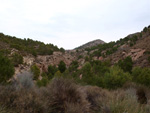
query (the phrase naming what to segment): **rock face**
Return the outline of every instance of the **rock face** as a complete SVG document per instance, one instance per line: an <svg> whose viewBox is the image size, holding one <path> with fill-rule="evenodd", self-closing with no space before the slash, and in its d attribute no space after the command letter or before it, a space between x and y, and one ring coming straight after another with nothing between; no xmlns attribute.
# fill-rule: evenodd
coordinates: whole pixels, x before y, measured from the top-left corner
<svg viewBox="0 0 150 113"><path fill-rule="evenodd" d="M35 61L35 62L39 67L40 68L44 68L41 70L46 71L47 71L48 66L51 65L56 65L56 66L61 62L59 61L64 61L67 67L68 67L75 58L75 57L69 54L60 52L54 52L53 55L43 55L45 56L38 55Z"/></svg>
<svg viewBox="0 0 150 113"><path fill-rule="evenodd" d="M85 44L79 47L75 48L76 49L83 49L88 48L99 45L100 44L104 44L105 42L99 39L92 41Z"/></svg>
<svg viewBox="0 0 150 113"><path fill-rule="evenodd" d="M17 67L15 67L15 75L24 71L29 71L31 66L34 64L36 64L40 69L41 73L43 72L47 72L48 66L51 65L56 65L56 66L61 62L59 61L64 61L67 67L69 67L69 66L74 59L75 61L76 57L74 55L68 54L66 51L65 53L59 52L54 52L53 55L38 55L36 58L31 55L25 56L24 55L23 60L24 64L22 64Z"/></svg>
<svg viewBox="0 0 150 113"><path fill-rule="evenodd" d="M131 57L133 61L137 61L138 59L139 58L143 56L145 51L147 50L137 49L131 49L130 52L125 56L131 56Z"/></svg>
<svg viewBox="0 0 150 113"><path fill-rule="evenodd" d="M31 66L32 66L35 61L35 58L31 55L27 55L29 56L23 56L23 64L21 64L17 67L15 67L15 76L13 77L16 77L16 75L25 71L29 71Z"/></svg>

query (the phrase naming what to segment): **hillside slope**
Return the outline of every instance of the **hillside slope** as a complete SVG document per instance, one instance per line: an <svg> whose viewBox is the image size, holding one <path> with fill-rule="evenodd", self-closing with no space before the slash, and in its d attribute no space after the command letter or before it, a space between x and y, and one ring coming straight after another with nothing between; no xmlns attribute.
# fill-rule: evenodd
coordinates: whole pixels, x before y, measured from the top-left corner
<svg viewBox="0 0 150 113"><path fill-rule="evenodd" d="M147 67L149 67L150 65L150 60L149 62L150 56L150 25L149 27L145 27L142 31L137 33L131 34L126 37L115 42L106 43L101 45L96 46L88 48L87 48L83 51L87 51L89 53L88 57L92 59L103 60L110 60L112 64L118 63L117 62L121 59L123 59L129 56L131 57L134 63L134 66Z"/></svg>
<svg viewBox="0 0 150 113"><path fill-rule="evenodd" d="M73 60L74 60L74 56L73 56L64 52L66 51L62 48L59 49L58 47L53 45L54 44L44 44L44 43L39 41L35 41L31 39L22 39L2 34L4 33L0 33L0 54L2 54L10 58L12 61L14 65L15 69L15 75L21 72L25 71L29 71L31 66L34 64L35 64L40 68L41 72L41 73L47 71L48 66L51 65L58 65L60 61L64 61L67 67L68 67ZM17 59L21 59L20 61Z"/></svg>

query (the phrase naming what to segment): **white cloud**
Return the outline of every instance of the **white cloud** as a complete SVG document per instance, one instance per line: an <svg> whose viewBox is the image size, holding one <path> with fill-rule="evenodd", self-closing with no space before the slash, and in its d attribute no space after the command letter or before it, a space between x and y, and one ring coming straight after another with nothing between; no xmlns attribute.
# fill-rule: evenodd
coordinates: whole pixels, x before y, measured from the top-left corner
<svg viewBox="0 0 150 113"><path fill-rule="evenodd" d="M1 14L0 23L0 31L6 34L24 38L24 37L31 38L37 40L43 41L46 43L53 43L61 47L68 49L74 48L78 46L91 40L98 39L98 38L108 42L112 40L116 40L136 31L140 31L143 27L148 25L150 22L150 9L149 11L150 1L148 0L139 0L138 2L135 0L128 0L124 1L116 0L61 0L6 0L0 0L0 16Z"/></svg>

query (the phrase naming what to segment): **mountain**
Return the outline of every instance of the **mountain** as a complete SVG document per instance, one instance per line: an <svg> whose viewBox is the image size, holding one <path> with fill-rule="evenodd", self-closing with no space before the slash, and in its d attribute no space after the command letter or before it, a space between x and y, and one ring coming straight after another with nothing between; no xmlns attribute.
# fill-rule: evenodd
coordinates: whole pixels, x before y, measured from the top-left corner
<svg viewBox="0 0 150 113"><path fill-rule="evenodd" d="M87 43L82 45L79 47L75 48L76 50L79 49L92 48L90 47L96 46L100 44L104 44L105 42L99 39L96 40L92 41L91 41Z"/></svg>

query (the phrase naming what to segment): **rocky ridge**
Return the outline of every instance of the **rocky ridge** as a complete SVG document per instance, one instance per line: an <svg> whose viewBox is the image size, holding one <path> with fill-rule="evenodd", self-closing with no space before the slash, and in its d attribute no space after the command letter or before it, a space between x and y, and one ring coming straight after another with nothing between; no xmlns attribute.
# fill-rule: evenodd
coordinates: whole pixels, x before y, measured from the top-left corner
<svg viewBox="0 0 150 113"><path fill-rule="evenodd" d="M75 48L75 50L79 49L83 49L88 48L99 45L100 44L104 44L105 42L99 39L95 40L94 40L82 45L79 47Z"/></svg>

